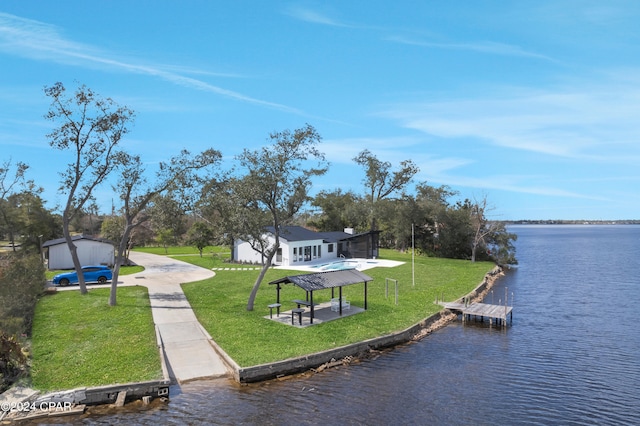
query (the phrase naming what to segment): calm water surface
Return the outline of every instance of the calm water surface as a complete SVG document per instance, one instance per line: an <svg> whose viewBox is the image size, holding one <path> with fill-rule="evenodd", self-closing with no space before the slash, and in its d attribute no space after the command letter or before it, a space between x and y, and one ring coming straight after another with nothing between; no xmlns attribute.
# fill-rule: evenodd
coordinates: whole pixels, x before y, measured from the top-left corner
<svg viewBox="0 0 640 426"><path fill-rule="evenodd" d="M511 425L515 424L614 425L640 424L640 333L638 329L638 299L640 295L640 226L515 226L509 229L518 234L517 253L520 265L509 272L487 298L487 303L504 297L506 287L510 298L515 297L513 326L504 329L478 324L454 323L418 342L386 352L376 359L310 376L240 387L227 381L204 381L173 388L170 404L149 410L90 416L76 421L85 424L164 424L281 425L304 424Z"/></svg>

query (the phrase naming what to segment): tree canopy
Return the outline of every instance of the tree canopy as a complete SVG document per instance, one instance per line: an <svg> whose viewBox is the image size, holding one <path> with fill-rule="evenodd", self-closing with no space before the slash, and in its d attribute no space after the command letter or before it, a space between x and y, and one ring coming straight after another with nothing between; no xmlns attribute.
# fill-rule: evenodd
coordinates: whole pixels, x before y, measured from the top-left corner
<svg viewBox="0 0 640 426"><path fill-rule="evenodd" d="M328 168L324 155L317 147L322 138L313 126L307 125L301 128L270 133L269 138L271 144L257 150L245 150L237 157L242 173L238 179L234 180L233 195L239 203L240 208L236 212L236 222L245 224L237 236L252 243L254 248L262 253L264 261L263 267L252 289L247 306L247 310L252 310L256 294L267 270L280 246L280 226L289 224L310 199L309 192L311 188L312 178L325 174ZM271 226L274 243L270 244L265 233L267 224Z"/></svg>
<svg viewBox="0 0 640 426"><path fill-rule="evenodd" d="M64 236L70 251L75 269L80 272L81 267L76 248L71 238L70 223L92 198L94 189L103 183L118 165L119 156L117 149L122 138L129 132L129 128L134 118L134 112L127 107L118 105L111 98L103 98L84 85L79 86L73 94L67 94L66 88L59 82L44 89L45 95L51 99L50 109L44 117L58 125L48 135L51 147L60 150L69 150L73 153L66 169L61 172L60 193L67 195L62 217ZM78 273L80 293L86 294L87 290L83 275Z"/></svg>

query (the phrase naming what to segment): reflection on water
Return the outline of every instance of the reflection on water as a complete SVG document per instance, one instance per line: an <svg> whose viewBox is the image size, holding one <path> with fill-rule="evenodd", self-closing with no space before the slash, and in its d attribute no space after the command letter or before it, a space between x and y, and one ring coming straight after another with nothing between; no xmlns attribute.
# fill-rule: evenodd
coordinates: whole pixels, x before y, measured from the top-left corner
<svg viewBox="0 0 640 426"><path fill-rule="evenodd" d="M595 424L640 424L640 403L638 389L640 381L639 355L640 337L634 319L640 281L637 277L640 247L640 226L590 226L574 227L556 226L552 227L516 227L519 267L509 272L494 290L494 296L504 294L504 286L515 295L513 326L502 328L479 323L463 325L458 321L416 343L408 344L359 363L314 374L244 386L225 380L195 382L171 389L171 401L148 409L102 414L92 414L76 421L85 424L219 424L223 425L356 424Z"/></svg>

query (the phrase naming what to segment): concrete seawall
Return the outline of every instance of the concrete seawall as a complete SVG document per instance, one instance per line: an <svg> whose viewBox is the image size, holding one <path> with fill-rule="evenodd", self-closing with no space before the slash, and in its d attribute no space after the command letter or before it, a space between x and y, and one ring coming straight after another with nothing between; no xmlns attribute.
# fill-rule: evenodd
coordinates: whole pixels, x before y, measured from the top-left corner
<svg viewBox="0 0 640 426"><path fill-rule="evenodd" d="M332 364L339 360L349 357L365 357L372 351L391 347L417 340L442 327L457 317L448 310L444 309L439 312L402 331L356 343L338 348L276 362L243 368L239 366L231 359L216 344L214 347L232 369L232 376L237 382L244 383L257 382L277 378L283 376L301 373L328 364ZM498 277L502 275L502 268L496 267L486 274L482 282L471 292L458 300L468 297L474 300L481 298L493 285Z"/></svg>

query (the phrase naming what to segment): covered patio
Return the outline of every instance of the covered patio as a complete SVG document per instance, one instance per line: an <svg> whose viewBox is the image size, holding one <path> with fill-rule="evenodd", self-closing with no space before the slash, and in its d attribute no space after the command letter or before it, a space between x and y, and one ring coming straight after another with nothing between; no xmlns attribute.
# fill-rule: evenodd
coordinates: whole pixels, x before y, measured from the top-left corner
<svg viewBox="0 0 640 426"><path fill-rule="evenodd" d="M292 304L297 304L299 309L291 309L298 312L299 318L299 325L302 325L302 306L309 308L309 325L313 324L316 317L316 307L321 317L321 322L342 317L345 310L351 314L367 310L367 287L369 282L374 280L371 277L355 269L340 270L306 274L284 277L269 283L271 285L276 285L277 294L276 301L278 312L281 305L280 291L283 284L292 284L304 290L306 295L304 300L292 300ZM359 283L364 283L364 308L352 306L343 296L342 287ZM314 291L331 289L331 302L318 305L314 301ZM289 312L292 324L294 319L294 312ZM284 314L284 318L290 318Z"/></svg>

